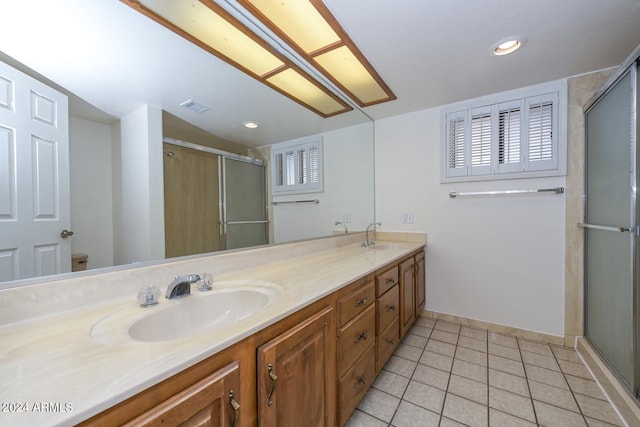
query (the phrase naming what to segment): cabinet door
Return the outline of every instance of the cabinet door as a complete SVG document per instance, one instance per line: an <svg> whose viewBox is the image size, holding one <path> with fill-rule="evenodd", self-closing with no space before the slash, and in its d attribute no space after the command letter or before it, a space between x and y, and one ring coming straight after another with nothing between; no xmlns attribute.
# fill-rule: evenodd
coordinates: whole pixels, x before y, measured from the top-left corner
<svg viewBox="0 0 640 427"><path fill-rule="evenodd" d="M238 362L233 362L203 379L143 414L127 423L125 427L142 426L170 426L193 427L199 426L226 427L239 425L239 417L240 367Z"/></svg>
<svg viewBox="0 0 640 427"><path fill-rule="evenodd" d="M425 252L421 252L415 256L415 270L416 274L415 279L415 314L417 317L424 308L426 300L425 295L426 292L425 287Z"/></svg>
<svg viewBox="0 0 640 427"><path fill-rule="evenodd" d="M415 277L413 265L414 265L413 256L400 264L400 335L402 339L415 320L415 316L414 312L415 308L415 292L414 277Z"/></svg>
<svg viewBox="0 0 640 427"><path fill-rule="evenodd" d="M336 394L335 330L333 308L329 306L299 324L258 348L257 357L258 394L257 398L258 408L258 422L261 427L322 427L333 427L335 422Z"/></svg>

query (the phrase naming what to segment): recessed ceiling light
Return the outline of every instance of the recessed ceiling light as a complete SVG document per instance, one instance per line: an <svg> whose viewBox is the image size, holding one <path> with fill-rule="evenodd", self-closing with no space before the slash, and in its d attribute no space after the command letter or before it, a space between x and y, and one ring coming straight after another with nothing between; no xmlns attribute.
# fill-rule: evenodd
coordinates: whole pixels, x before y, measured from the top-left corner
<svg viewBox="0 0 640 427"><path fill-rule="evenodd" d="M254 129L258 127L259 125L258 123L250 121L246 121L242 124L247 128Z"/></svg>
<svg viewBox="0 0 640 427"><path fill-rule="evenodd" d="M500 56L509 54L514 52L524 46L526 42L526 37L522 36L511 36L500 40L492 45L490 49L491 54L496 56Z"/></svg>

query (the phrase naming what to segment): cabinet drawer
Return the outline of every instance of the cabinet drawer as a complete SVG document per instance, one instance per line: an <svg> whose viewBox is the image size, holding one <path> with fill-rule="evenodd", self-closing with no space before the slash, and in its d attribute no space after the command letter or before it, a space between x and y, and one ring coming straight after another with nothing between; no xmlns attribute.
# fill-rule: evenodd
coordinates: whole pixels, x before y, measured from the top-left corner
<svg viewBox="0 0 640 427"><path fill-rule="evenodd" d="M338 301L338 326L342 327L355 316L362 312L368 307L372 305L375 301L373 281L367 278L362 286Z"/></svg>
<svg viewBox="0 0 640 427"><path fill-rule="evenodd" d="M339 425L341 426L345 424L372 383L375 379L375 354L374 347L372 347L362 355L339 383Z"/></svg>
<svg viewBox="0 0 640 427"><path fill-rule="evenodd" d="M398 283L398 267L397 265L383 272L376 275L376 295L380 296L396 284Z"/></svg>
<svg viewBox="0 0 640 427"><path fill-rule="evenodd" d="M376 361L376 372L379 372L393 353L399 343L399 317L396 317L391 323L376 339L376 350L377 354Z"/></svg>
<svg viewBox="0 0 640 427"><path fill-rule="evenodd" d="M339 377L342 377L346 371L350 369L354 362L370 347L375 344L375 305L370 305L367 309L342 328L338 329L338 352L337 356Z"/></svg>
<svg viewBox="0 0 640 427"><path fill-rule="evenodd" d="M399 285L395 285L378 299L377 308L377 334L380 335L387 327L391 323L393 319L399 315Z"/></svg>

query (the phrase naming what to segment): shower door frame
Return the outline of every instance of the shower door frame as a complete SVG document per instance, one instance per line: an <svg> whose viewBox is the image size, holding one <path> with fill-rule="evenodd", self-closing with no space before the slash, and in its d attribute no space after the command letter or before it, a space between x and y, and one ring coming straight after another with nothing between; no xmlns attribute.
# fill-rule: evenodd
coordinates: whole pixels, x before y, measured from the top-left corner
<svg viewBox="0 0 640 427"><path fill-rule="evenodd" d="M584 221L587 222L587 204L588 184L587 180L588 156L588 126L587 113L623 79L629 72L631 87L630 99L631 107L630 119L631 123L631 134L629 151L631 164L630 209L629 215L631 236L630 241L631 291L632 300L631 305L632 338L631 355L631 373L628 383L610 362L600 349L592 342L588 335L588 322L587 247L587 232L585 228L584 239L584 325L585 337L591 344L602 360L619 379L622 384L638 399L640 395L640 353L638 349L640 329L640 318L638 314L640 293L638 287L640 280L640 261L638 257L638 238L640 234L640 220L637 202L638 170L640 149L638 151L638 95L638 69L640 65L640 45L633 52L587 103L584 108L585 120L585 157L584 196Z"/></svg>

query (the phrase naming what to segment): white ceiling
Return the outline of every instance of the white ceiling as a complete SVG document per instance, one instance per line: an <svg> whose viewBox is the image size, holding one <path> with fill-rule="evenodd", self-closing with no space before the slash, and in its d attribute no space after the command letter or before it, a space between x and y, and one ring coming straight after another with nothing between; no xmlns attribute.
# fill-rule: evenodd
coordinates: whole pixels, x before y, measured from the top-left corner
<svg viewBox="0 0 640 427"><path fill-rule="evenodd" d="M366 115L377 119L615 66L621 63L640 42L640 0L323 0L337 19L396 95L398 100L365 108ZM221 137L257 146L346 126L367 119L357 111L327 119L323 119L233 68L116 0L9 0L2 4L3 23L0 27L0 51L48 78L113 117L120 117L147 103L157 105L169 112ZM489 54L489 46L510 35L525 35L528 41L524 48L512 55L498 58ZM187 98L212 107L207 113L199 114L177 106ZM240 124L247 120L257 121L262 125L256 130L247 130Z"/></svg>

